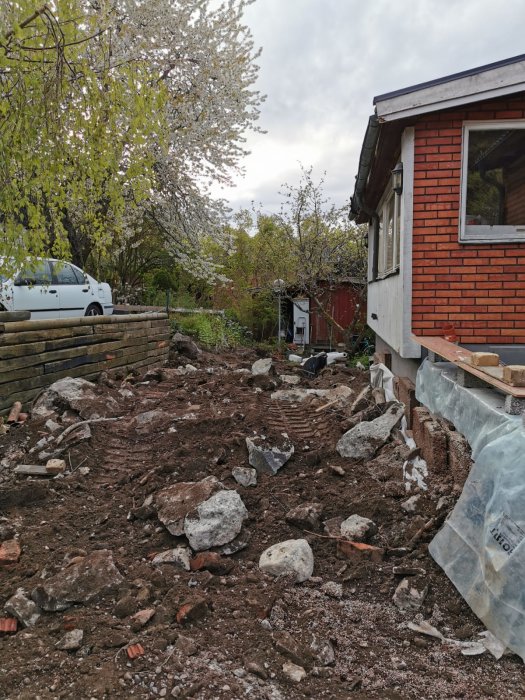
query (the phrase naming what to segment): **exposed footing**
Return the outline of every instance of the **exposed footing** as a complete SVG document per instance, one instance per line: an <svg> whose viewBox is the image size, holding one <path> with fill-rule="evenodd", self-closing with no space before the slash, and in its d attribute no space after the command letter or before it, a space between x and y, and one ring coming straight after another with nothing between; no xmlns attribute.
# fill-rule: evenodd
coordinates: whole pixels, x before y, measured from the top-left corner
<svg viewBox="0 0 525 700"><path fill-rule="evenodd" d="M505 412L511 415L522 415L525 411L525 399L521 398L517 398L510 395L507 395L505 399Z"/></svg>
<svg viewBox="0 0 525 700"><path fill-rule="evenodd" d="M459 386L466 388L471 388L476 389L487 388L488 384L484 381L476 376L459 367L458 366L456 380Z"/></svg>

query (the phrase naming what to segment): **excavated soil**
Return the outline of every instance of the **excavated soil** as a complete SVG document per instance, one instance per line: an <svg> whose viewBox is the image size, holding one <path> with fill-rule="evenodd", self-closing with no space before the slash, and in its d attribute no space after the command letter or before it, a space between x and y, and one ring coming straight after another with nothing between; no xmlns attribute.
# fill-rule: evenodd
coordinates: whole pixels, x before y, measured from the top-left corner
<svg viewBox="0 0 525 700"><path fill-rule="evenodd" d="M20 561L0 567L0 607L21 587L29 594L41 582L94 550L109 549L124 581L117 590L60 612L45 612L34 626L0 636L0 697L13 699L190 697L206 699L385 698L524 698L523 662L516 656L463 656L459 647L410 630L406 623L427 620L450 639L476 640L483 627L427 552L428 543L453 503L452 485L431 475L413 514L400 507L408 495L402 479L402 465L408 451L396 431L371 462L340 458L334 447L348 424L350 402L318 410L327 400L317 397L294 403L271 400L276 379L252 377L247 371L257 357L252 350L220 355L204 353L193 363L198 370L181 376L171 372L100 382L97 389L100 415L112 415L119 420L91 423L92 437L65 452L69 473L52 479L14 475L13 466L35 462L27 451L49 432L43 419L34 417L0 437L0 532L15 534L21 545ZM242 536L248 545L227 557L234 567L226 573L188 572L168 564L155 568L150 561L155 554L187 542L185 538L172 536L143 501L163 488L181 481L197 481L212 474L241 495L249 514ZM382 560L347 559L324 529L306 532L286 522L285 513L305 501L322 505L322 520L356 514L372 519L379 529L372 542L385 551ZM255 434L278 437L285 432L295 445L295 455L276 475L259 475L256 487L242 487L232 479L232 467L249 465L245 438ZM258 567L259 555L273 543L305 537L316 558L313 578L301 584L263 574ZM425 570L418 578L428 585L428 595L419 611L401 612L391 599L402 577L393 573L393 566ZM331 388L343 383L357 394L368 381L366 373L334 364L312 380L301 379L301 387ZM197 596L206 602L202 618L179 624L175 616L184 602ZM60 650L55 644L73 627L84 631L83 644L75 651ZM293 682L282 667L291 660L306 669L305 678ZM147 608L155 613L142 628L132 620L131 615ZM139 643L145 652L133 660L128 657L127 646ZM293 374L297 368L276 359L277 373ZM59 423L76 418L70 414L55 417ZM149 411L161 411L148 418L134 419ZM175 356L173 368L189 360Z"/></svg>

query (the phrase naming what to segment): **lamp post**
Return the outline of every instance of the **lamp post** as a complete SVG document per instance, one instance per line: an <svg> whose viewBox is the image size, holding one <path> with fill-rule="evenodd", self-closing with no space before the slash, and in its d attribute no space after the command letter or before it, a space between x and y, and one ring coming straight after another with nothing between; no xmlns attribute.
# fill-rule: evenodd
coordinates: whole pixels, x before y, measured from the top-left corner
<svg viewBox="0 0 525 700"><path fill-rule="evenodd" d="M272 283L273 290L278 296L278 330L277 339L279 344L281 340L281 296L284 289L286 285L285 281L281 279L277 279Z"/></svg>

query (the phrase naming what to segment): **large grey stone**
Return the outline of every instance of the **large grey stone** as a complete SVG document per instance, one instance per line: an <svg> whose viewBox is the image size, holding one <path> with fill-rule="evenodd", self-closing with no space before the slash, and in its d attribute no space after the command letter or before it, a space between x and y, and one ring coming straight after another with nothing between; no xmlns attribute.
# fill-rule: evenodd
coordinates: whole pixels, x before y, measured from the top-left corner
<svg viewBox="0 0 525 700"><path fill-rule="evenodd" d="M103 398L99 397L96 391L96 385L82 378L66 377L55 382L42 392L37 398L32 408L32 416L46 417L52 414L61 414L70 409L77 413L84 419L94 418L113 413L118 409L118 404L113 398L105 394Z"/></svg>
<svg viewBox="0 0 525 700"><path fill-rule="evenodd" d="M294 453L294 446L289 440L283 439L279 445L260 437L253 438L246 438L246 443L249 455L249 464L261 473L276 474L279 469L289 460Z"/></svg>
<svg viewBox="0 0 525 700"><path fill-rule="evenodd" d="M342 536L350 540L360 542L367 542L377 531L377 526L373 521L367 518L354 514L342 522L340 531Z"/></svg>
<svg viewBox="0 0 525 700"><path fill-rule="evenodd" d="M198 358L202 351L200 349L196 344L189 336L176 332L172 337L170 345L171 348L180 354L184 355L189 358L194 360Z"/></svg>
<svg viewBox="0 0 525 700"><path fill-rule="evenodd" d="M399 422L402 418L404 414L404 405L394 401L384 414L372 421L368 422L362 422L352 428L343 435L338 442L336 448L339 454L343 457L357 459L369 459L373 458L378 449L387 441L393 429Z"/></svg>
<svg viewBox="0 0 525 700"><path fill-rule="evenodd" d="M273 367L273 362L271 358L264 358L258 360L254 362L251 369L252 375L256 376L261 375L268 375L272 371Z"/></svg>
<svg viewBox="0 0 525 700"><path fill-rule="evenodd" d="M314 559L312 550L306 539L296 539L294 540L288 540L274 545L265 550L260 556L259 567L263 572L276 576L287 575L294 575L296 582L302 582L308 579L312 576L314 565Z"/></svg>
<svg viewBox="0 0 525 700"><path fill-rule="evenodd" d="M181 482L165 488L156 494L155 499L159 519L172 535L179 536L184 535L184 520L187 514L192 511L200 504L205 501L216 492L224 488L222 484L212 475L198 482Z"/></svg>
<svg viewBox="0 0 525 700"><path fill-rule="evenodd" d="M42 609L48 611L57 611L64 610L76 603L87 603L114 589L122 582L123 578L114 564L112 554L109 550L98 550L85 557L80 561L67 567L35 588L31 594L33 601Z"/></svg>
<svg viewBox="0 0 525 700"><path fill-rule="evenodd" d="M248 512L239 494L233 490L221 490L197 506L194 511L186 515L184 522L184 532L188 539L190 546L196 551L201 551L226 544L234 539L240 532L244 521L248 516Z"/></svg>
<svg viewBox="0 0 525 700"><path fill-rule="evenodd" d="M31 600L27 596L25 592L22 588L19 588L13 596L7 600L4 606L6 612L14 616L26 627L30 627L34 626L40 617L42 612L38 606Z"/></svg>

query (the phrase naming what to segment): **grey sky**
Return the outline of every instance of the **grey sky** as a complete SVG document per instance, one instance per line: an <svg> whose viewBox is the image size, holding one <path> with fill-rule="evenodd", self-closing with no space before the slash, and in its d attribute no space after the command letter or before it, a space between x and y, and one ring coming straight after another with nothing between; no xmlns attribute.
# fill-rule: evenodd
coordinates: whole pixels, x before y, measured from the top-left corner
<svg viewBox="0 0 525 700"><path fill-rule="evenodd" d="M249 156L244 160L245 176L235 178L235 187L213 192L229 201L232 208L250 207L252 200L266 212L279 211L279 190L282 183L297 184L300 175L299 162L307 167L312 165L318 178L326 171L326 192L337 204L343 204L352 192L362 138L368 117L373 111L372 99L375 95L516 55L525 53L525 2L520 0L381 0L257 0L248 10L245 18L253 33L256 44L263 47L258 88L268 96L261 115L260 125L268 133L248 136Z"/></svg>

